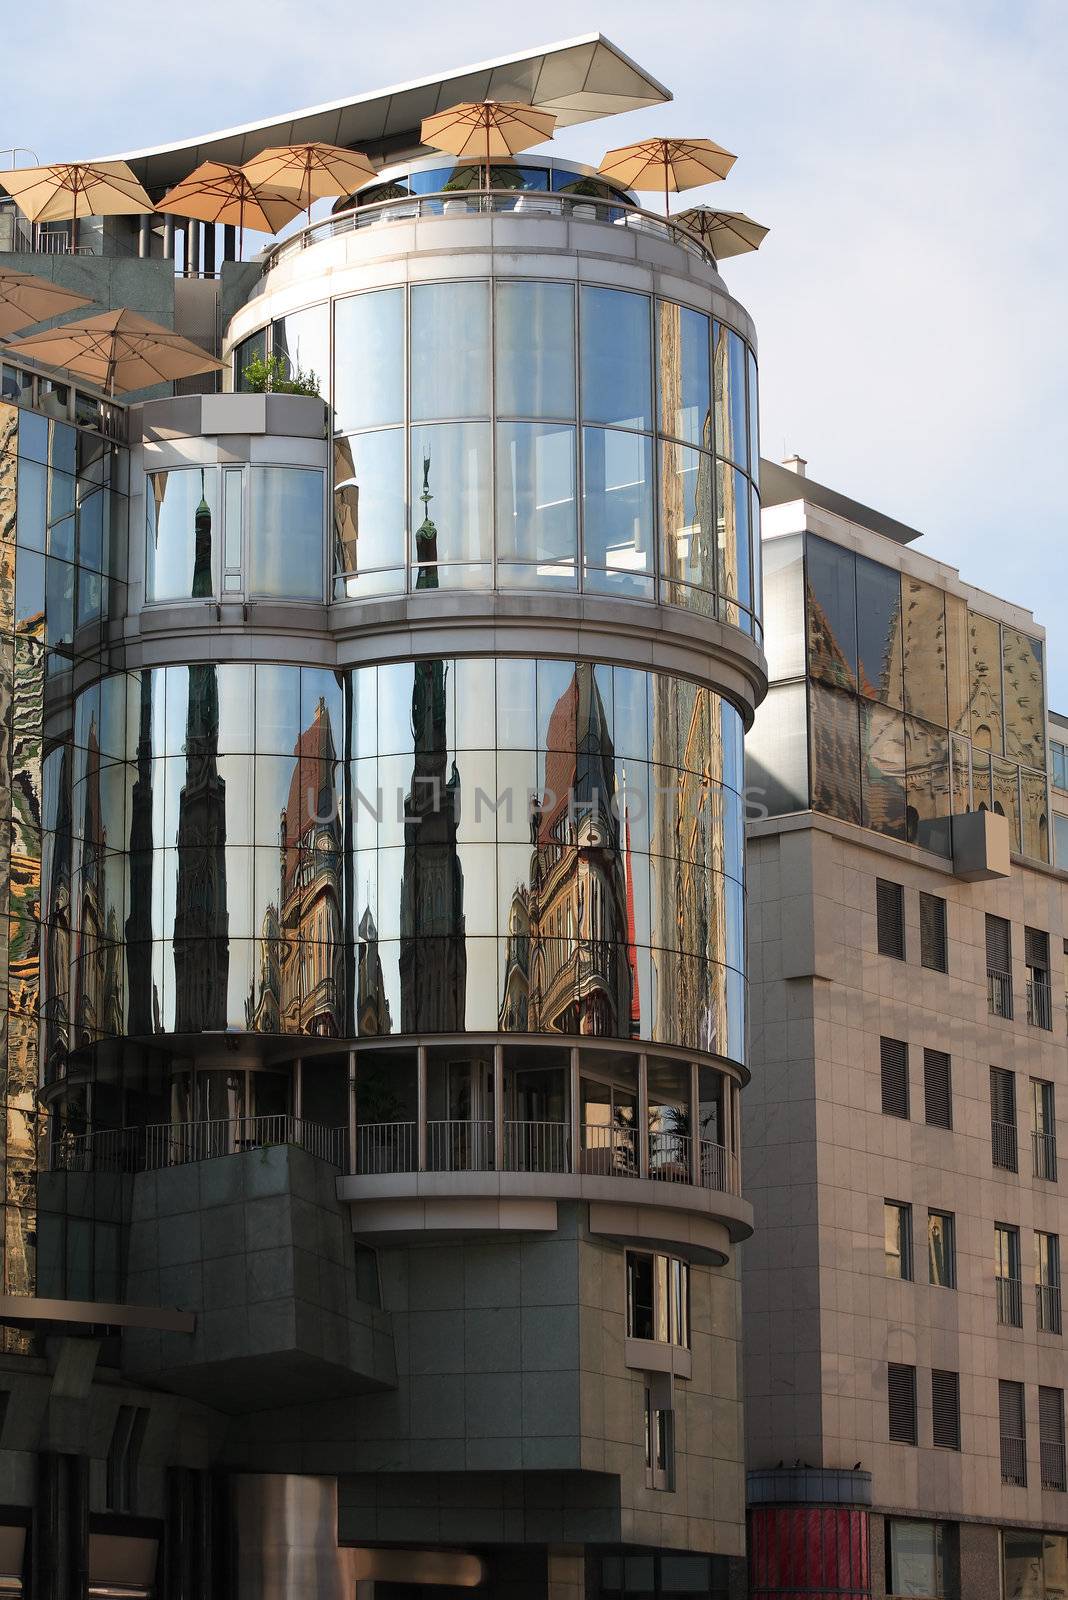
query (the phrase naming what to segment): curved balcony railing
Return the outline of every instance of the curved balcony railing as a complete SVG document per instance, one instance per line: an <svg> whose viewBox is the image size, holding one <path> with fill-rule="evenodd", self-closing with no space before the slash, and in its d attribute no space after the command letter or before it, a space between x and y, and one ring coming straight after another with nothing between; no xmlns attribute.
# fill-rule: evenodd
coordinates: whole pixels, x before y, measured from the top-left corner
<svg viewBox="0 0 1068 1600"><path fill-rule="evenodd" d="M716 259L710 250L681 223L638 207L589 196L513 190L466 190L405 196L354 207L316 221L269 248L261 259L265 272L320 242L371 228L427 218L469 218L473 216L508 213L528 217L563 218L579 221L598 222L635 230L680 246L716 268Z"/></svg>
<svg viewBox="0 0 1068 1600"><path fill-rule="evenodd" d="M417 1171L467 1173L496 1171L537 1174L572 1174L629 1179L643 1177L666 1183L690 1185L735 1195L740 1194L737 1159L725 1146L701 1140L695 1172L691 1137L681 1133L650 1133L647 1172L641 1170L638 1130L628 1125L587 1124L580 1128L578 1160L575 1165L569 1124L559 1121L506 1119L503 1125L502 1162L496 1160L496 1129L491 1121L428 1120L421 1163L417 1121L361 1124L356 1131L354 1176L372 1177L409 1174Z"/></svg>
<svg viewBox="0 0 1068 1600"><path fill-rule="evenodd" d="M346 1130L282 1114L259 1116L241 1116L175 1124L171 1123L91 1131L77 1136L61 1136L49 1149L49 1170L76 1173L135 1173L208 1160L274 1145L295 1145L341 1169L345 1163Z"/></svg>

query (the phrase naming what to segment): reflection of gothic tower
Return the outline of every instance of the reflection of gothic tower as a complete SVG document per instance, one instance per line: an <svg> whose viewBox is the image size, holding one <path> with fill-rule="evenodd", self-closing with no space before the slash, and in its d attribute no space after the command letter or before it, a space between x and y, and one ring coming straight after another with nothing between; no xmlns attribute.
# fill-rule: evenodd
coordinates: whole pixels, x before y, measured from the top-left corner
<svg viewBox="0 0 1068 1600"><path fill-rule="evenodd" d="M378 948L378 930L370 909L366 907L360 921L358 931L357 1002L357 1031L360 1037L388 1034L391 1030L392 1020Z"/></svg>
<svg viewBox="0 0 1068 1600"><path fill-rule="evenodd" d="M104 993L105 949L105 908L106 840L101 805L99 740L94 718L88 730L84 785L75 958L75 983L74 1006L75 1042L79 1046L93 1043L96 1035L104 1030L104 1016L107 999Z"/></svg>
<svg viewBox="0 0 1068 1600"><path fill-rule="evenodd" d="M151 915L153 871L151 702L152 696L152 671L145 669L140 676L140 708L137 753L137 776L133 785L130 810L129 875L130 908L126 923L126 952L128 991L128 1030L133 1037L153 1032L154 1012L152 985L152 928Z"/></svg>
<svg viewBox="0 0 1068 1600"><path fill-rule="evenodd" d="M531 1031L555 1031L592 1036L630 1033L633 1006L632 919L619 822L612 805L615 794L614 750L592 663L582 663L551 714L547 741L546 792L533 818L533 850L528 884L517 886L513 895L501 1017L501 1028L527 1027Z"/></svg>
<svg viewBox="0 0 1068 1600"><path fill-rule="evenodd" d="M324 699L320 698L311 725L301 733L294 751L295 763L280 829L281 873L279 904L281 943L280 1002L282 1031L337 1037L341 1031L344 969L341 880L343 836L335 777L336 753L330 719Z"/></svg>
<svg viewBox="0 0 1068 1600"><path fill-rule="evenodd" d="M404 803L405 850L400 907L401 951L399 959L403 1032L457 1032L465 1027L466 957L462 871L457 850L460 780L455 761L447 773L446 666L442 659L415 662L412 704L414 755L412 782ZM429 515L429 453L424 458L423 491L424 519L416 534L419 567L417 590L437 588L437 529Z"/></svg>
<svg viewBox="0 0 1068 1600"><path fill-rule="evenodd" d="M176 987L175 1032L183 1033L225 1028L229 952L225 865L225 783L217 769L219 718L217 672L213 665L190 665L185 748L186 780L179 797L177 882L173 941ZM205 597L212 593L211 512L203 495L195 514L195 559L192 596Z"/></svg>
<svg viewBox="0 0 1068 1600"><path fill-rule="evenodd" d="M44 932L43 994L44 1050L44 1083L52 1083L62 1075L68 1047L71 917L71 886L73 836L71 790L70 746L64 745L58 755L56 819L47 891L47 927Z"/></svg>

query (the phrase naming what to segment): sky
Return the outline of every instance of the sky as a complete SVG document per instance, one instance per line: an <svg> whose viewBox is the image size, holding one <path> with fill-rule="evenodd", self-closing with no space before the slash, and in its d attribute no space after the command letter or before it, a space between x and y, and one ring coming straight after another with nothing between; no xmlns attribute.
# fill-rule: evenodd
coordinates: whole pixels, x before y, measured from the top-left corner
<svg viewBox="0 0 1068 1600"><path fill-rule="evenodd" d="M5 84L3 141L29 144L42 162L140 149L600 30L674 92L673 104L561 131L556 149L596 164L606 148L658 133L710 137L739 156L730 178L690 197L748 213L772 228L760 252L724 263L727 285L752 313L759 333L763 454L806 456L811 476L924 531L923 551L959 569L964 580L1031 609L1049 634L1050 706L1068 710L1068 571L1064 483L1068 452L1068 4L1056 0L816 0L542 0L534 7L414 0L386 9L339 0L143 0L139 3L51 1L5 17L6 59L18 63Z"/></svg>

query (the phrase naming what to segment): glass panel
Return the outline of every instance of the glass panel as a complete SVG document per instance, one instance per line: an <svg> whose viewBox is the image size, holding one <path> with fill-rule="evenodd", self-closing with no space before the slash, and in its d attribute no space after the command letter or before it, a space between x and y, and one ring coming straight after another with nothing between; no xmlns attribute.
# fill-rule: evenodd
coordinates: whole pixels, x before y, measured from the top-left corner
<svg viewBox="0 0 1068 1600"><path fill-rule="evenodd" d="M932 1285L951 1288L954 1282L953 1263L952 1218L945 1213L931 1212L928 1221L928 1236L929 1280Z"/></svg>
<svg viewBox="0 0 1068 1600"><path fill-rule="evenodd" d="M651 380L649 299L644 295L584 285L581 290L581 368L582 414L584 420L637 429L649 429Z"/></svg>
<svg viewBox="0 0 1068 1600"><path fill-rule="evenodd" d="M393 288L336 300L334 311L335 340L333 397L336 427L338 431L351 431L404 421L404 289Z"/></svg>
<svg viewBox="0 0 1068 1600"><path fill-rule="evenodd" d="M496 291L496 409L498 416L572 418L576 415L575 370L575 323L574 290L570 284L532 281L498 281Z"/></svg>
<svg viewBox="0 0 1068 1600"><path fill-rule="evenodd" d="M411 451L411 498L414 529L412 559L420 570L416 587L437 587L442 580L431 576L433 566L440 561L489 562L491 558L490 425L476 423L413 429Z"/></svg>
<svg viewBox="0 0 1068 1600"><path fill-rule="evenodd" d="M236 392L248 392L250 386L245 374L248 367L256 359L265 360L267 345L267 329L263 328L248 337L235 347L233 354L234 388Z"/></svg>
<svg viewBox="0 0 1068 1600"><path fill-rule="evenodd" d="M312 381L326 399L329 391L329 307L326 303L287 314L272 324L272 353L283 358L286 364L283 376L288 380L300 378Z"/></svg>
<svg viewBox="0 0 1068 1600"><path fill-rule="evenodd" d="M242 520L244 471L238 468L224 470L224 551L223 564L225 570L240 572L242 565Z"/></svg>
<svg viewBox="0 0 1068 1600"><path fill-rule="evenodd" d="M769 676L772 680L803 675L805 671L804 565L802 534L793 534L782 538L772 539L762 546L764 569L763 585L766 626L765 650L768 662ZM754 552L760 541L754 537Z"/></svg>
<svg viewBox="0 0 1068 1600"><path fill-rule="evenodd" d="M343 596L354 597L365 592L358 580L366 571L404 567L405 532L404 430L389 429L336 440L334 447L334 572L343 579Z"/></svg>
<svg viewBox="0 0 1068 1600"><path fill-rule="evenodd" d="M945 598L942 590L904 573L901 577L903 617L905 709L915 716L941 727L949 727L947 701L947 664Z"/></svg>
<svg viewBox="0 0 1068 1600"><path fill-rule="evenodd" d="M763 551L761 510L759 496L755 487L751 485L750 492L750 524L752 559L752 603L754 615L757 620L757 638L763 638L763 629L761 625L764 609Z"/></svg>
<svg viewBox="0 0 1068 1600"><path fill-rule="evenodd" d="M753 727L745 743L747 816L752 819L765 815L779 815L808 809L806 689L804 683L773 686L757 711Z"/></svg>
<svg viewBox="0 0 1068 1600"><path fill-rule="evenodd" d="M854 555L810 534L806 537L809 669L812 676L841 688L855 689L857 682L857 632Z"/></svg>
<svg viewBox="0 0 1068 1600"><path fill-rule="evenodd" d="M565 564L564 571L574 576L577 545L577 519L575 481L575 428L549 424L513 422L497 425L497 552L500 559ZM550 570L556 579L562 575L559 565ZM536 582L541 571L530 573L530 582Z"/></svg>
<svg viewBox="0 0 1068 1600"><path fill-rule="evenodd" d="M740 472L717 461L717 510L718 586L720 594L737 598L743 607L750 606L749 491L748 479ZM732 622L738 621L735 607L724 618Z"/></svg>
<svg viewBox="0 0 1068 1600"><path fill-rule="evenodd" d="M906 833L910 841L946 857L951 856L952 850L948 820L950 812L949 737L942 729L905 717L905 738L907 817Z"/></svg>
<svg viewBox="0 0 1068 1600"><path fill-rule="evenodd" d="M1049 861L1049 811L1047 785L1045 774L1024 768L1020 770L1021 786L1021 809L1022 853L1031 859L1042 861Z"/></svg>
<svg viewBox="0 0 1068 1600"><path fill-rule="evenodd" d="M896 838L906 838L905 795L905 751L904 720L901 714L873 703L862 702L860 708L863 826Z"/></svg>
<svg viewBox="0 0 1068 1600"><path fill-rule="evenodd" d="M898 571L857 555L856 562L856 599L858 654L858 686L861 694L900 709L902 704L901 590Z"/></svg>
<svg viewBox="0 0 1068 1600"><path fill-rule="evenodd" d="M249 548L249 590L260 595L321 600L323 596L323 474L315 470L286 467L252 467L251 476Z"/></svg>
<svg viewBox="0 0 1068 1600"><path fill-rule="evenodd" d="M928 1600L943 1594L936 1556L936 1524L927 1522L911 1522L895 1520L889 1523L891 1566L891 1586L894 1597L923 1597Z"/></svg>
<svg viewBox="0 0 1068 1600"><path fill-rule="evenodd" d="M665 441L661 446L661 523L664 545L663 552L664 574L668 579L695 584L711 592L715 588L717 572L717 553L713 509L713 458L710 454Z"/></svg>
<svg viewBox="0 0 1068 1600"><path fill-rule="evenodd" d="M1043 1579L1043 1537L1041 1533L1034 1533L1024 1530L1003 1531L1004 1600L1046 1600Z"/></svg>
<svg viewBox="0 0 1068 1600"><path fill-rule="evenodd" d="M1000 629L997 622L974 612L969 612L969 627L971 668L971 734L973 745L1000 755L1003 751L1003 730Z"/></svg>
<svg viewBox="0 0 1068 1600"><path fill-rule="evenodd" d="M629 573L652 573L652 462L651 441L643 436L587 427L583 432L583 516L585 561L587 566L606 567Z"/></svg>
<svg viewBox="0 0 1068 1600"><path fill-rule="evenodd" d="M750 349L747 353L750 464L750 470L754 477L758 477L760 456L759 451L758 390L758 379L757 364Z"/></svg>
<svg viewBox="0 0 1068 1600"><path fill-rule="evenodd" d="M953 732L971 736L970 711L971 695L970 641L967 606L964 600L946 592L943 597L945 610L947 684L949 727Z"/></svg>
<svg viewBox="0 0 1068 1600"><path fill-rule="evenodd" d="M182 469L174 471L151 473L146 476L147 542L146 571L146 599L150 601L210 597L216 592L212 547L213 528L216 518L217 470Z"/></svg>
<svg viewBox="0 0 1068 1600"><path fill-rule="evenodd" d="M489 285L483 281L457 281L414 285L411 291L411 402L413 419L422 420L488 416L490 407L489 338Z"/></svg>
<svg viewBox="0 0 1068 1600"><path fill-rule="evenodd" d="M861 782L860 734L858 701L852 696L814 683L810 687L811 704L809 712L812 770L812 803L814 808L845 821L861 823ZM901 831L903 835L903 794L901 812ZM898 769L903 769L903 758Z"/></svg>
<svg viewBox="0 0 1068 1600"><path fill-rule="evenodd" d="M994 811L1007 817L1009 821L1010 848L1017 851L1021 850L1019 796L1019 768L1011 763L995 758L992 760L993 806Z"/></svg>
<svg viewBox="0 0 1068 1600"><path fill-rule="evenodd" d="M1025 765L1045 769L1045 707L1042 642L1005 625L1002 630L1005 721L1005 753Z"/></svg>
<svg viewBox="0 0 1068 1600"><path fill-rule="evenodd" d="M692 309L664 300L658 302L657 376L660 431L692 445L713 450L710 385L710 327L708 317Z"/></svg>
<svg viewBox="0 0 1068 1600"><path fill-rule="evenodd" d="M746 350L744 342L739 335L722 323L715 324L714 393L716 437L716 448L721 455L743 467L748 466L747 433Z"/></svg>

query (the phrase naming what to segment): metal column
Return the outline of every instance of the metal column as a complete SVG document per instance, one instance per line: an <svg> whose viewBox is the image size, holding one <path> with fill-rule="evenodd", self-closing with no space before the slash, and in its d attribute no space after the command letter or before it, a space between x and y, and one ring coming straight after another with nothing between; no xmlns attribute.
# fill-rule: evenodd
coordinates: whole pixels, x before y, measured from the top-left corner
<svg viewBox="0 0 1068 1600"><path fill-rule="evenodd" d="M419 1045L417 1055L417 1170L421 1172L427 1170L427 1048Z"/></svg>
<svg viewBox="0 0 1068 1600"><path fill-rule="evenodd" d="M643 1052L639 1057L638 1108L637 1128L638 1150L638 1171L641 1178L649 1178L649 1120L648 1097L648 1056Z"/></svg>

